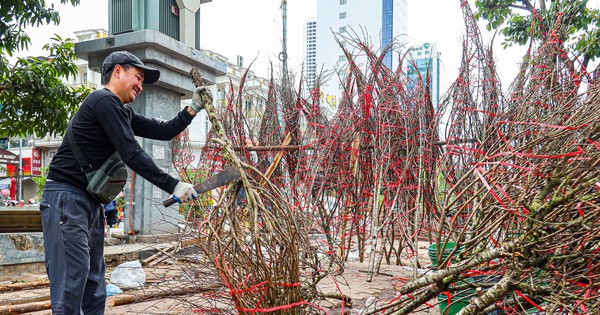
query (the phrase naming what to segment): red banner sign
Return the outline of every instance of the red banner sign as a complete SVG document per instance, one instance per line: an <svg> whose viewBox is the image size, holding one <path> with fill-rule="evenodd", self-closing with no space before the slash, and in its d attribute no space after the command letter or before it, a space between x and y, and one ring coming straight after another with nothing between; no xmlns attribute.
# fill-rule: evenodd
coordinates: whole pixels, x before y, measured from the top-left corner
<svg viewBox="0 0 600 315"><path fill-rule="evenodd" d="M32 147L31 166L31 175L34 176L41 176L42 158L42 153L40 149L36 147Z"/></svg>
<svg viewBox="0 0 600 315"><path fill-rule="evenodd" d="M31 159L30 157L26 157L22 159L22 175L25 176L30 176L31 174ZM11 176L15 176L18 175L19 168L19 164L15 164L7 164L6 169L7 167L7 175Z"/></svg>

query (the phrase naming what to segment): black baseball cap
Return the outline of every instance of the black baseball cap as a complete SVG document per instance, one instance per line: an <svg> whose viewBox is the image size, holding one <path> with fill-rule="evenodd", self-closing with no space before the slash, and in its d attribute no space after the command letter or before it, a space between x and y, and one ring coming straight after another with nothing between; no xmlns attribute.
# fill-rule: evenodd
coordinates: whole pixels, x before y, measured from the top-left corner
<svg viewBox="0 0 600 315"><path fill-rule="evenodd" d="M129 64L144 70L144 83L150 84L154 83L158 80L160 76L160 72L156 69L151 67L146 66L138 57L127 51L115 51L106 57L103 63L102 68L102 74L103 76L113 70L114 66L118 64L122 65L125 64Z"/></svg>

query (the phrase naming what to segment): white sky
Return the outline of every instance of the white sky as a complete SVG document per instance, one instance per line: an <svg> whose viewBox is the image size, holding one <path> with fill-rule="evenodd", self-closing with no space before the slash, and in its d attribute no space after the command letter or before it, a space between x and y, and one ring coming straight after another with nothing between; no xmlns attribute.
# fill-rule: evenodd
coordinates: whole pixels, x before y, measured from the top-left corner
<svg viewBox="0 0 600 315"><path fill-rule="evenodd" d="M235 62L237 55L242 55L247 66L255 57L257 60L251 69L260 76L268 77L270 60L277 71L281 65L277 57L282 48L282 19L281 0L214 0L201 6L201 48L216 52ZM460 6L460 0L408 0L409 11L408 18L408 31L413 43L428 42L436 42L442 58L441 85L441 93L445 92L456 77L460 61L461 39L465 29ZM22 52L18 55L38 55L42 53L42 46L50 41L50 37L55 33L63 37L73 37L73 32L86 29L102 28L108 30L108 0L81 0L80 6L61 5L59 0L47 0L47 4L53 2L58 9L61 17L61 22L58 26L48 25L41 28L30 28L28 32L32 39L32 44L28 52ZM316 16L316 0L287 0L287 32L288 64L291 69L299 73L303 55L303 20ZM504 89L512 81L524 49L516 46L505 52L501 47L501 38L496 38L494 48L499 73ZM491 36L481 24L484 42L488 43ZM591 0L595 8L599 7L600 0Z"/></svg>

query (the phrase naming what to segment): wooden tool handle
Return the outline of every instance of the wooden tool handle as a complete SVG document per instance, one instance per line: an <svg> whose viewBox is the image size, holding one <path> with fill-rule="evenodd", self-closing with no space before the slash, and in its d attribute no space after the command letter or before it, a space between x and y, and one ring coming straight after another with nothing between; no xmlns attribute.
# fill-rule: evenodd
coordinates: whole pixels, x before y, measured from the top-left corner
<svg viewBox="0 0 600 315"><path fill-rule="evenodd" d="M176 200L175 202L174 198L171 197L163 201L163 205L164 207L168 207L176 203Z"/></svg>

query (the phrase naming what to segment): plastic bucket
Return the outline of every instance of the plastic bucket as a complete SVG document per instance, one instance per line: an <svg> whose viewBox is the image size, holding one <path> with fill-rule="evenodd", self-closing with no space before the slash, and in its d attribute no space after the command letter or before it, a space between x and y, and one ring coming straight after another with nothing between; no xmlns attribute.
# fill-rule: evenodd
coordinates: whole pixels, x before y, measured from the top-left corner
<svg viewBox="0 0 600 315"><path fill-rule="evenodd" d="M459 313L464 307L468 306L470 301L475 295L475 290L470 290L466 293L459 293L455 295L443 293L438 295L437 299L441 315L455 315Z"/></svg>
<svg viewBox="0 0 600 315"><path fill-rule="evenodd" d="M476 290L472 288L464 290L456 291L451 288L448 289L450 290L438 295L437 299L441 315L454 315L459 313L464 308L469 305L470 301L477 297ZM502 277L496 276L475 276L476 279L468 278L467 277L466 282L458 282L452 285L459 286L463 286L469 282L480 281L484 283L488 283L498 281ZM498 315L505 314L501 311L493 311L485 315Z"/></svg>
<svg viewBox="0 0 600 315"><path fill-rule="evenodd" d="M428 248L428 254L430 259L432 263L432 267L436 267L438 266L437 261L436 251L438 244L431 244ZM444 251L442 254L442 260L446 260L447 257L454 251L456 247L456 243L454 242L448 242L445 247ZM463 247L459 248L451 259L452 263L456 262L456 256L461 252L462 248Z"/></svg>

